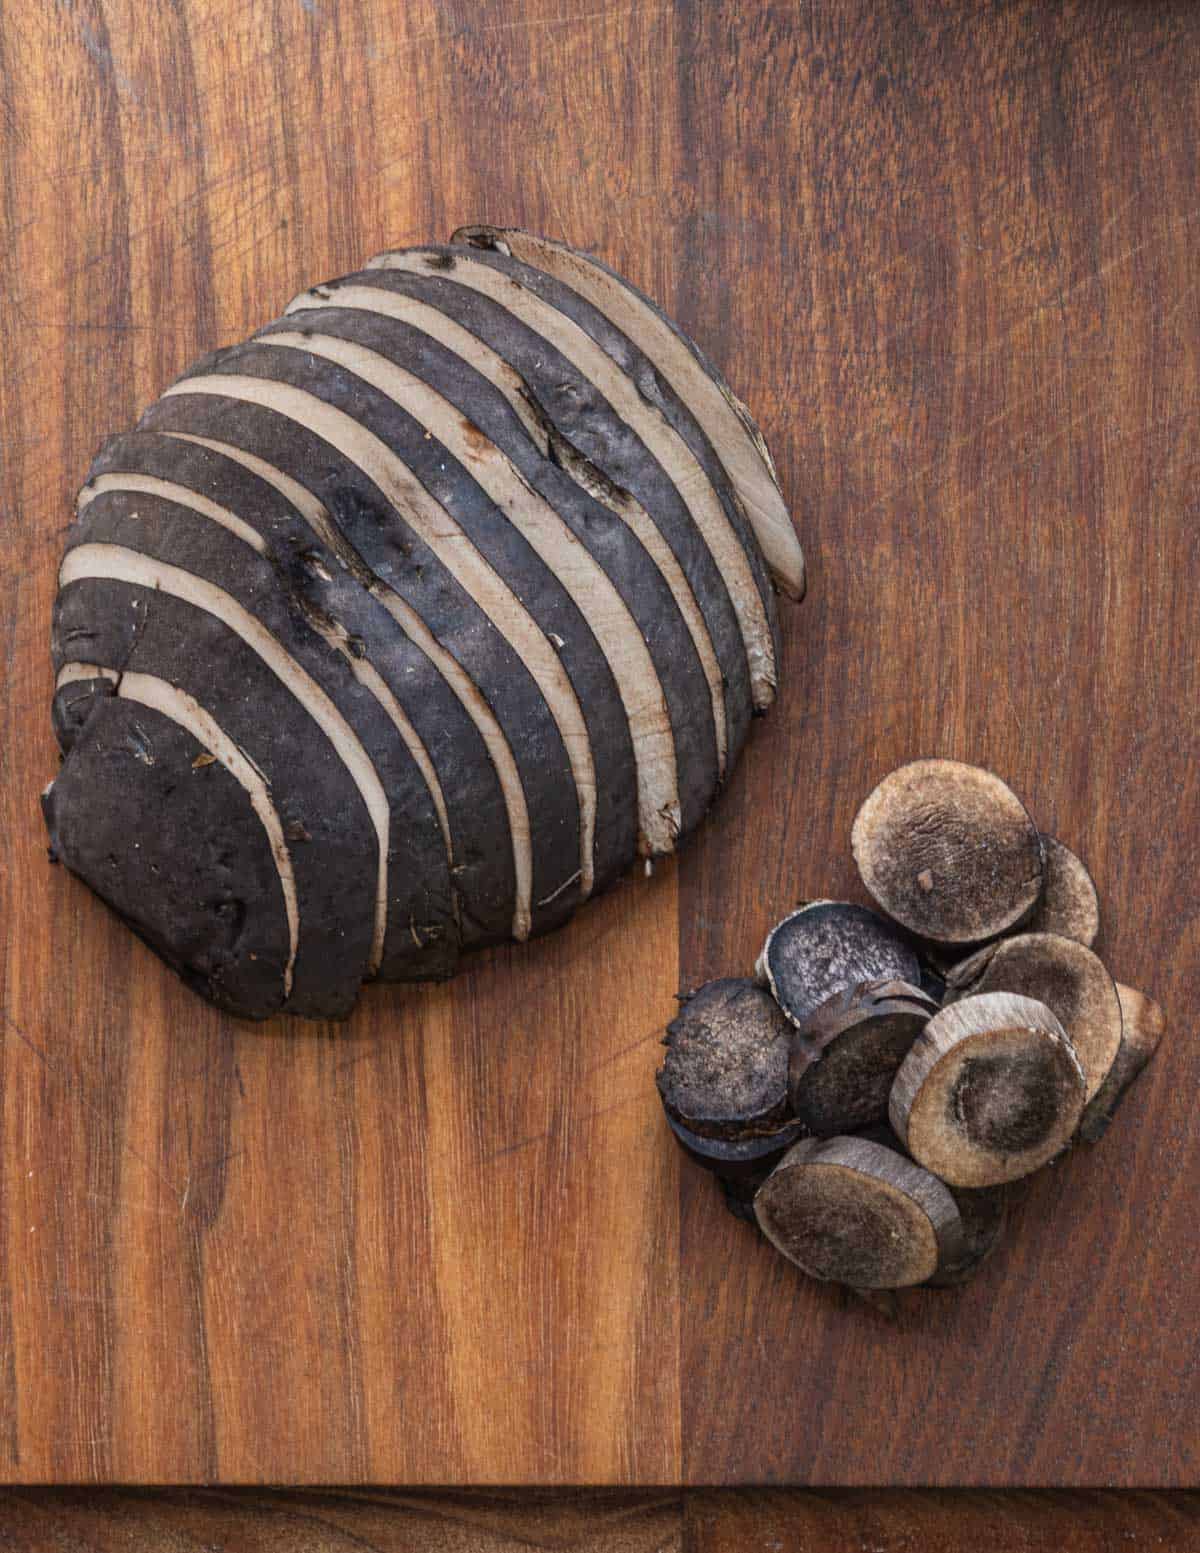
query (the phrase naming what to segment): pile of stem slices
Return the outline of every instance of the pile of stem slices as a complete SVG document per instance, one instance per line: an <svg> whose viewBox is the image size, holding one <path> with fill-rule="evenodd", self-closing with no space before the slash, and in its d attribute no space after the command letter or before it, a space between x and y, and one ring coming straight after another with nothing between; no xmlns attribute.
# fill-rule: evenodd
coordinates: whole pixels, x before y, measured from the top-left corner
<svg viewBox="0 0 1200 1553"><path fill-rule="evenodd" d="M947 760L918 760L891 773L870 793L854 820L851 845L861 879L881 912L851 903L816 900L787 915L769 934L753 978L716 979L687 996L664 1038L667 1054L657 1082L670 1127L686 1154L718 1176L731 1211L753 1222L781 1253L814 1278L839 1283L886 1302L876 1291L958 1285L970 1278L1002 1239L1010 1186L1053 1160L1076 1140L1097 1141L1162 1036L1163 1012L1150 997L1116 982L1092 948L1101 926L1096 888L1084 864L1064 843L1040 832L1017 796L989 771Z"/></svg>

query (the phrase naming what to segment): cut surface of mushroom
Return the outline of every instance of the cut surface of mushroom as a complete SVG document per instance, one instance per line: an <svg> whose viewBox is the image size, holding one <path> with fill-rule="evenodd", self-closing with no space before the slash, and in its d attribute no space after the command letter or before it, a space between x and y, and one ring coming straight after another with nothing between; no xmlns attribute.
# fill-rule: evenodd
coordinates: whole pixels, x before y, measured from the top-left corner
<svg viewBox="0 0 1200 1553"><path fill-rule="evenodd" d="M725 979L708 983L689 996L667 1030L664 1042L667 1052L657 1080L665 1110L691 1132L714 1137L737 1138L776 1128L787 1116L788 1054L792 1028L767 992L751 980Z"/></svg>
<svg viewBox="0 0 1200 1553"><path fill-rule="evenodd" d="M865 984L836 994L809 1016L792 1041L789 1068L789 1101L792 1113L814 1136L845 1134L886 1118L890 1092L897 1070L922 1028L938 1007L918 989L898 980Z"/></svg>
<svg viewBox="0 0 1200 1553"><path fill-rule="evenodd" d="M655 306L637 290L593 258L561 244L514 228L495 231L495 240L516 259L555 277L581 296L638 345L696 418L728 473L778 585L790 598L802 598L805 590L805 559L780 491L774 464L763 440L744 407ZM472 241L472 228L451 238Z"/></svg>
<svg viewBox="0 0 1200 1553"><path fill-rule="evenodd" d="M1079 1133L1085 1141L1094 1142L1104 1135L1116 1111L1135 1080L1155 1054L1165 1029L1165 1017L1161 1006L1153 999L1137 990L1118 983L1116 988L1122 1015L1122 1035L1117 1054L1107 1074L1085 1109Z"/></svg>
<svg viewBox="0 0 1200 1553"><path fill-rule="evenodd" d="M852 827L852 850L863 882L882 910L913 933L937 943L969 944L998 934L1018 924L1037 905L1043 886L1041 842L1036 828L1018 797L995 774L951 760L918 760L893 771L880 782L860 808Z"/></svg>
<svg viewBox="0 0 1200 1553"><path fill-rule="evenodd" d="M899 1288L927 1282L936 1272L939 1264L956 1254L961 1232L958 1210L947 1187L928 1171L885 1146L861 1138L839 1137L825 1140L807 1139L791 1148L756 1194L754 1205L760 1229L779 1251L813 1277L864 1289Z"/></svg>
<svg viewBox="0 0 1200 1553"><path fill-rule="evenodd" d="M1092 951L1076 941L1051 933L1027 933L1004 939L979 951L948 974L949 996L1006 992L1037 1000L1047 1006L1065 1028L1087 1079L1087 1100L1095 1095L1115 1060L1122 1037L1122 1013L1115 982L1101 961Z"/></svg>
<svg viewBox="0 0 1200 1553"><path fill-rule="evenodd" d="M888 1106L892 1126L911 1155L951 1186L971 1188L994 1186L1031 1173L1059 1153L1076 1130L1085 1102L1085 1076L1063 1026L1044 1004L1008 993L991 993L962 999L939 1012L924 1028L898 1070Z"/></svg>
<svg viewBox="0 0 1200 1553"><path fill-rule="evenodd" d="M917 956L893 926L868 909L851 903L820 901L807 904L780 921L769 935L756 965L757 974L792 1022L801 1026L827 999L846 988L873 981L897 981L915 985L921 977Z"/></svg>

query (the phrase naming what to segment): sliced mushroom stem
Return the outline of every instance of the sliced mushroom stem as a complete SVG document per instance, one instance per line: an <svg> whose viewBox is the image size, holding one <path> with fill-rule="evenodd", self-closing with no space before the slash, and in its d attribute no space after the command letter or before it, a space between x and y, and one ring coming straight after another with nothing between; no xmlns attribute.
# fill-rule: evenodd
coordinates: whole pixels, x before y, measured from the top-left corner
<svg viewBox="0 0 1200 1553"><path fill-rule="evenodd" d="M1118 983L1116 988L1123 1020L1122 1038L1111 1068L1085 1109L1079 1133L1085 1141L1096 1142L1105 1133L1116 1111L1136 1079L1154 1055L1165 1029L1165 1019L1161 1005L1145 994Z"/></svg>
<svg viewBox="0 0 1200 1553"><path fill-rule="evenodd" d="M687 997L665 1034L666 1057L656 1079L667 1116L701 1137L737 1141L771 1131L787 1118L787 1073L791 1026L764 989L747 979L728 978L709 982Z"/></svg>
<svg viewBox="0 0 1200 1553"><path fill-rule="evenodd" d="M892 1089L888 1110L893 1126L912 1157L952 1186L970 1188L992 1186L1027 1175L1057 1155L1075 1132L1082 1112L1086 1088L1083 1070L1062 1024L1045 1005L1025 996L994 992L953 1003L929 1021L901 1065Z"/></svg>
<svg viewBox="0 0 1200 1553"><path fill-rule="evenodd" d="M926 1170L885 1146L853 1137L803 1140L787 1153L755 1196L755 1211L762 1231L781 1253L813 1277L865 1290L908 1287L929 1280L943 1261L957 1255L961 1240L961 1223L955 1202L946 1186Z"/></svg>
<svg viewBox="0 0 1200 1553"><path fill-rule="evenodd" d="M1055 933L1091 947L1099 933L1100 915L1097 889L1090 873L1082 861L1070 848L1053 836L1042 833L1044 881L1043 896L1025 926L1025 931Z"/></svg>
<svg viewBox="0 0 1200 1553"><path fill-rule="evenodd" d="M915 984L921 975L916 955L895 927L864 906L841 902L819 901L805 905L779 922L768 936L755 970L788 1018L801 1027L825 1001L840 991L868 982L893 981Z"/></svg>
<svg viewBox="0 0 1200 1553"><path fill-rule="evenodd" d="M950 996L1004 992L1017 994L1046 1004L1064 1027L1086 1075L1088 1101L1095 1095L1116 1058L1122 1036L1122 1013L1115 982L1096 954L1077 941L1052 933L1027 933L1003 940L978 951L949 974Z"/></svg>
<svg viewBox="0 0 1200 1553"><path fill-rule="evenodd" d="M914 986L898 981L878 981L837 992L810 1016L793 1039L789 1063L789 1099L792 1112L813 1135L828 1136L847 1133L886 1119L889 1095L897 1069L926 1022L937 1010L937 1005Z"/></svg>
<svg viewBox="0 0 1200 1553"><path fill-rule="evenodd" d="M1040 834L1021 802L1000 778L983 769L948 760L919 760L895 770L881 781L860 807L852 828L852 850L864 884L883 911L921 938L937 943L970 944L992 937L1022 922L1037 904L1044 885Z"/></svg>

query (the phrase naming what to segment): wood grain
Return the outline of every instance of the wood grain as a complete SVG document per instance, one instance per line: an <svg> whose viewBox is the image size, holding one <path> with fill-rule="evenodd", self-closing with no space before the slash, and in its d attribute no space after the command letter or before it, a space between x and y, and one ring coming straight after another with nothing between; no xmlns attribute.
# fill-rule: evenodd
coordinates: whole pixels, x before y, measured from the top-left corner
<svg viewBox="0 0 1200 1553"><path fill-rule="evenodd" d="M957 1553L964 1547L985 1545L999 1553L1137 1553L1138 1549L1167 1547L1178 1553L1200 1548L1200 1497L1193 1493L894 1491L654 1491L586 1490L431 1493L367 1492L24 1490L0 1496L0 1534L11 1553L41 1553L69 1547L73 1553L156 1553L165 1548L182 1553L358 1553L516 1553L533 1548L565 1553L744 1553L748 1549L782 1553L826 1553Z"/></svg>
<svg viewBox="0 0 1200 1553"><path fill-rule="evenodd" d="M802 28L761 13L737 31L737 78L757 83L750 103L721 90L712 66L694 81L708 142L728 151L698 164L700 207L726 213L705 241L710 272L729 279L719 357L752 397L801 513L811 562L811 599L786 617L790 715L767 721L721 818L683 862L680 901L684 981L748 968L775 915L805 896L860 896L848 836L855 807L888 768L916 756L955 756L995 768L1094 869L1103 909L1102 952L1121 979L1152 990L1175 1029L1101 1148L1080 1150L1033 1183L1009 1243L966 1291L908 1300L896 1327L801 1278L715 1207L710 1185L686 1171L682 1238L684 1474L688 1481L953 1484L1186 1484L1200 1473L1193 1209L1197 1180L1190 1099L1200 1071L1186 1016L1197 982L1197 658L1190 642L1198 561L1194 495L1200 317L1191 260L1193 153L1180 132L1199 106L1188 56L1200 18L1188 5L812 7ZM694 57L713 62L730 38L730 10L698 8ZM763 298L787 297L783 324L769 328ZM684 318L699 328L705 297Z"/></svg>
<svg viewBox="0 0 1200 1553"><path fill-rule="evenodd" d="M1193 518L1200 305L1193 264L1198 15L1187 0L972 3L508 0L126 0L0 1L0 543L10 603L3 617L0 1148L0 1477L15 1482L671 1483L695 1482L1183 1484L1198 1479L1194 1152L1187 1147L1198 1062L1185 1033L1197 968L1196 663L1190 642L1200 558ZM811 561L809 602L786 612L785 697L750 746L715 819L676 866L622 886L557 938L481 958L449 989L370 992L347 1026L243 1027L206 1009L46 856L36 796L54 770L47 624L62 533L90 454L199 353L247 334L299 289L384 247L440 237L468 220L524 225L595 248L691 328L763 420ZM852 892L848 829L858 799L891 763L941 753L994 764L1095 870L1113 970L1163 1001L1173 1032L1103 1143L1035 1183L1012 1246L971 1290L909 1307L896 1328L801 1280L720 1210L710 1185L673 1155L652 1089L657 1037L679 985L748 968L770 922L802 895Z"/></svg>

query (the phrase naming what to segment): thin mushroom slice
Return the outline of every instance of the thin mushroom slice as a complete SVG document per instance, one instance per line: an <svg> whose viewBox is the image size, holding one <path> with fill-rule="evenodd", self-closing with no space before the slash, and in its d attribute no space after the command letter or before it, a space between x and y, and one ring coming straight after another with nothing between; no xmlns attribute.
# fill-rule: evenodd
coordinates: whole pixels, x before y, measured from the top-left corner
<svg viewBox="0 0 1200 1553"><path fill-rule="evenodd" d="M859 1138L841 1137L825 1140L807 1139L790 1149L755 1196L755 1212L762 1232L784 1256L815 1278L846 1284L856 1289L902 1288L928 1281L943 1261L956 1255L962 1232L958 1210L948 1188L928 1171L885 1146Z"/></svg>
<svg viewBox="0 0 1200 1553"><path fill-rule="evenodd" d="M710 441L743 506L778 587L791 598L802 599L805 589L805 559L781 493L775 466L756 423L713 366L699 352L643 293L591 256L559 243L516 229L468 227L455 232L450 241L492 247L558 279L603 314L638 346L686 405Z"/></svg>
<svg viewBox="0 0 1200 1553"><path fill-rule="evenodd" d="M1005 939L978 952L950 973L951 996L999 992L1013 993L1043 1002L1064 1026L1086 1076L1088 1101L1096 1094L1117 1057L1122 1035L1122 1012L1115 982L1098 957L1089 949L1074 940L1050 933L1028 933Z"/></svg>
<svg viewBox="0 0 1200 1553"><path fill-rule="evenodd" d="M689 996L665 1035L666 1057L656 1080L667 1115L695 1135L732 1141L774 1130L787 1116L789 1045L792 1027L767 992L750 980L728 978L710 982Z"/></svg>
<svg viewBox="0 0 1200 1553"><path fill-rule="evenodd" d="M1085 1109L1079 1133L1085 1141L1096 1142L1105 1133L1117 1109L1135 1080L1155 1054L1165 1029L1165 1017L1161 1006L1153 999L1137 990L1118 983L1116 987L1122 1015L1122 1035L1117 1054L1108 1073Z"/></svg>
<svg viewBox="0 0 1200 1553"><path fill-rule="evenodd" d="M894 927L867 908L849 903L820 901L811 903L786 916L769 934L755 970L790 1020L799 1027L833 994L856 985L883 980L915 984L921 979L918 958Z"/></svg>
<svg viewBox="0 0 1200 1553"><path fill-rule="evenodd" d="M1097 889L1090 873L1080 858L1059 839L1042 833L1044 883L1043 896L1026 926L1026 931L1054 933L1072 939L1090 948L1100 931L1100 915Z"/></svg>
<svg viewBox="0 0 1200 1553"><path fill-rule="evenodd" d="M792 1113L815 1136L845 1134L886 1119L889 1095L897 1070L923 1027L938 1007L917 988L900 981L877 981L838 992L810 1016L793 1040L789 1064L789 1099Z"/></svg>
<svg viewBox="0 0 1200 1553"><path fill-rule="evenodd" d="M1041 837L1022 803L1000 778L983 769L948 760L918 760L893 771L879 783L857 812L852 831L852 851L865 886L883 911L922 939L966 945L995 936L1020 923L1036 906L1043 889Z"/></svg>
<svg viewBox="0 0 1200 1553"><path fill-rule="evenodd" d="M925 1027L898 1071L888 1107L892 1125L910 1155L953 1187L990 1187L1028 1175L1058 1154L1076 1131L1085 1100L1085 1076L1062 1024L1045 1005L1027 997L997 992L963 999L942 1010Z"/></svg>

